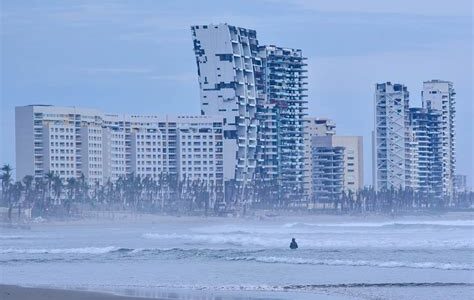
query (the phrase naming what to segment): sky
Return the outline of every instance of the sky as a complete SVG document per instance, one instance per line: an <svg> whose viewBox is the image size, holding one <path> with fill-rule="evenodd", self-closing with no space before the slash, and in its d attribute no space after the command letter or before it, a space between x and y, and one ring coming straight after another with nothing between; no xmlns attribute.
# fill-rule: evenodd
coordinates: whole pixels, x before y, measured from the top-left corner
<svg viewBox="0 0 474 300"><path fill-rule="evenodd" d="M97 108L109 113L199 114L199 89L190 29L190 25L226 23L256 30L259 43L302 49L308 60L308 87L309 115L330 118L336 122L338 135L362 135L364 139L364 156L365 184L371 184L371 132L373 128L374 83L388 81L406 84L409 90L411 106L421 106L421 91L423 81L434 79L450 80L454 83L457 94L457 173L468 175L472 187L474 182L473 149L474 132L473 115L473 9L471 0L444 1L438 0L399 0L395 1L361 0L331 1L319 0L159 1L61 1L0 0L1 25L0 29L1 59L0 100L1 104L0 125L0 164L8 163L15 166L14 107L31 104L46 104Z"/></svg>

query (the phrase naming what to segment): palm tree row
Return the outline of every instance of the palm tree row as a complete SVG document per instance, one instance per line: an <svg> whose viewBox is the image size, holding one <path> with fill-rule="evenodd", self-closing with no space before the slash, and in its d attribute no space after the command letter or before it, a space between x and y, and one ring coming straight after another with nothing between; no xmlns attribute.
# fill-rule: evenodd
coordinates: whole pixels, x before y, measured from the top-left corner
<svg viewBox="0 0 474 300"><path fill-rule="evenodd" d="M180 214L219 214L225 212L239 212L245 214L248 209L307 209L308 205L318 203L318 198L308 202L301 195L302 191L288 187L282 190L276 181L258 178L244 185L233 181L226 184L224 195L222 186L215 185L203 180L193 180L172 175L162 174L158 178L142 177L131 174L120 177L114 182L108 181L101 185L97 184L90 185L83 174L78 178L70 178L63 180L56 174L49 172L43 177L26 176L20 181L14 182L12 178L12 168L5 164L1 169L2 192L0 206L8 207L8 217L10 221L14 212L20 216L23 210L30 209L33 216L78 216L84 210L119 210L139 212L154 212ZM409 211L415 209L430 209L450 207L467 208L473 205L473 192L457 194L453 201L408 189L393 189L376 192L373 188L365 188L356 192L343 192L326 204L333 210L340 212L382 212Z"/></svg>

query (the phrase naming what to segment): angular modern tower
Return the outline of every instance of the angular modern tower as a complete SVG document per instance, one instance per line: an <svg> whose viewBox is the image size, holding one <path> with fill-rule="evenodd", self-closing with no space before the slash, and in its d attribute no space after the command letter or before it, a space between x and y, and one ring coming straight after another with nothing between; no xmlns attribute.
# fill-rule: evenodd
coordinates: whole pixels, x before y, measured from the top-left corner
<svg viewBox="0 0 474 300"><path fill-rule="evenodd" d="M191 27L197 64L201 99L201 113L205 115L220 115L224 117L224 152L225 160L224 171L225 181L233 180L244 185L251 180L256 179L274 183L278 196L289 200L302 199L304 195L305 158L304 151L304 118L307 107L306 92L306 63L301 50L274 46L258 46L256 31L223 24L217 25L200 25Z"/></svg>
<svg viewBox="0 0 474 300"><path fill-rule="evenodd" d="M235 180L243 185L253 179L256 165L257 124L256 113L256 90L254 65L261 64L257 54L258 46L256 31L223 24L217 25L200 25L191 27L198 71L201 103L201 115L220 115L224 117L224 181Z"/></svg>
<svg viewBox="0 0 474 300"><path fill-rule="evenodd" d="M442 180L443 192L445 196L451 197L453 193L454 187L453 181L454 179L456 158L455 157L455 123L454 123L456 111L455 106L455 96L456 94L452 82L440 80L431 80L423 83L422 100L423 108L431 110L438 110L441 114L441 119L442 171Z"/></svg>
<svg viewBox="0 0 474 300"><path fill-rule="evenodd" d="M376 190L380 190L394 188L405 188L409 162L409 154L407 150L409 142L409 135L408 131L409 121L409 93L405 85L399 84L386 83L376 84L375 99L374 133L373 142L374 151L373 164L373 172L374 186Z"/></svg>

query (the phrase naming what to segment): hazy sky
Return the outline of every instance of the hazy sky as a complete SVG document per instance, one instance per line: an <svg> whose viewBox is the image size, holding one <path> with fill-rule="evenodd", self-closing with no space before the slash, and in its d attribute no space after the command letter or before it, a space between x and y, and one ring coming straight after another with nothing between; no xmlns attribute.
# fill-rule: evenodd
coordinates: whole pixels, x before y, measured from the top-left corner
<svg viewBox="0 0 474 300"><path fill-rule="evenodd" d="M440 79L453 81L457 92L457 141L458 173L468 174L473 183L473 59L473 10L471 0L444 1L438 0L408 0L386 1L375 0L341 1L282 1L276 0L226 1L34 1L1 0L1 114L0 163L14 164L14 106L32 104L72 105L98 108L106 112L163 113L198 114L200 110L196 68L190 29L191 24L225 23L255 29L260 44L273 44L301 49L308 58L309 78L309 113L316 116L333 118L337 125L337 133L341 135L364 135L365 183L371 183L371 154L370 133L373 128L373 95L375 82L391 81L406 84L410 92L412 106L421 106L420 93L423 80Z"/></svg>

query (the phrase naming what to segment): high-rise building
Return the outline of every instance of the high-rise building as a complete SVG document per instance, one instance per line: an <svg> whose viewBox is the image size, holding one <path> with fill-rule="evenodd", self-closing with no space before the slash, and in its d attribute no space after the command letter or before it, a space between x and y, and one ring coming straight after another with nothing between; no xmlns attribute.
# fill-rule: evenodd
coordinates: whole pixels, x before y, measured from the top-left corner
<svg viewBox="0 0 474 300"><path fill-rule="evenodd" d="M374 119L375 129L373 135L373 173L374 186L376 190L405 188L408 170L409 158L407 149L409 142L409 93L406 86L399 84L386 83L376 84L375 99L375 114Z"/></svg>
<svg viewBox="0 0 474 300"><path fill-rule="evenodd" d="M305 56L304 58L300 49L283 48L271 45L258 47L261 64L260 72L256 72L262 83L258 85L258 93L263 101L263 105L258 107L257 113L259 120L263 120L260 131L265 135L267 129L265 121L268 115L272 116L277 134L272 137L271 144L278 146L269 150L276 150L278 159L269 161L278 171L278 184L281 189L281 194L291 198L303 199L304 193L304 172L305 164L304 131L304 118L307 109L306 90L307 82ZM259 137L259 143L267 143L268 136L264 136L262 141ZM265 155L268 148L258 147ZM268 165L268 161L262 160L263 165ZM261 176L266 178L266 173Z"/></svg>
<svg viewBox="0 0 474 300"><path fill-rule="evenodd" d="M364 187L363 158L363 136L341 136L335 135L331 137L333 146L338 147L343 147L344 149L343 162L344 160L344 177L343 188L346 192L350 191L355 193L356 192Z"/></svg>
<svg viewBox="0 0 474 300"><path fill-rule="evenodd" d="M205 115L222 115L224 119L224 150L229 158L224 164L225 181L234 179L238 182L247 182L255 178L276 183L282 197L301 199L303 194L305 158L304 153L304 117L307 106L306 95L306 63L301 50L274 46L258 46L256 31L225 24L217 25L197 25L191 27L198 71L201 100L201 113Z"/></svg>
<svg viewBox="0 0 474 300"><path fill-rule="evenodd" d="M17 170L16 174L18 181L28 174L41 178L48 172L52 172L64 179L84 176L90 184L102 184L108 180L115 181L121 176L133 173L139 176L157 179L163 174L181 178L198 179L213 184L218 192L223 190L223 164L224 160L223 143L223 117L203 116L148 116L104 114L97 110L73 107L61 107L41 105L16 107L16 158Z"/></svg>
<svg viewBox="0 0 474 300"><path fill-rule="evenodd" d="M197 25L191 27L198 71L201 101L201 114L206 115L218 115L223 116L224 124L224 149L227 158L224 164L224 177L225 181L234 179L238 182L245 183L253 179L256 165L257 124L256 113L256 106L257 96L254 66L261 64L258 55L258 43L256 35L256 31L223 24L217 25Z"/></svg>
<svg viewBox="0 0 474 300"><path fill-rule="evenodd" d="M410 187L414 190L425 194L432 199L436 198L438 199L442 197L442 168L440 123L441 119L440 111L422 108L410 108L410 126L409 128L410 142L408 149L409 155L409 172L406 179L407 181L406 186Z"/></svg>
<svg viewBox="0 0 474 300"><path fill-rule="evenodd" d="M455 167L455 128L454 124L455 112L455 94L452 82L437 80L423 82L422 103L422 108L409 108L409 95L405 85L385 83L376 85L375 102L375 129L373 138L374 170L374 185L377 190L395 188L410 188L427 196L427 199L440 200L447 197L450 199L453 193L453 182Z"/></svg>
<svg viewBox="0 0 474 300"><path fill-rule="evenodd" d="M442 169L442 181L443 193L448 196L452 196L454 187L453 183L455 171L455 165L456 161L455 154L455 116L456 112L455 105L455 96L456 94L452 82L440 80L432 80L423 82L422 100L423 108L434 110L438 110L441 114L441 123Z"/></svg>

